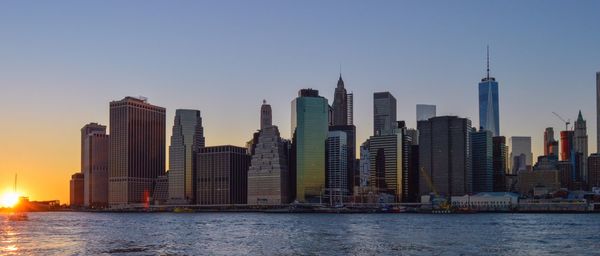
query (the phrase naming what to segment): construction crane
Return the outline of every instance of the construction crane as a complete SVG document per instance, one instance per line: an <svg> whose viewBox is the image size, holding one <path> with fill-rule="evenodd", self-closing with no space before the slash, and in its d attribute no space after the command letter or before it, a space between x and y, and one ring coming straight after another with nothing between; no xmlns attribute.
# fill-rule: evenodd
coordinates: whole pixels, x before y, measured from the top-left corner
<svg viewBox="0 0 600 256"><path fill-rule="evenodd" d="M430 176L426 171L424 167L421 167L420 170L421 174L425 179L429 188L432 192L430 195L430 201L432 204L432 209L438 208L442 210L450 210L451 206L446 198L441 197L438 193L436 188L432 181L431 177Z"/></svg>
<svg viewBox="0 0 600 256"><path fill-rule="evenodd" d="M570 123L570 119L566 120L560 116L560 115L555 112L551 112L556 116L562 121L565 123L565 131L568 131L569 130L568 127Z"/></svg>

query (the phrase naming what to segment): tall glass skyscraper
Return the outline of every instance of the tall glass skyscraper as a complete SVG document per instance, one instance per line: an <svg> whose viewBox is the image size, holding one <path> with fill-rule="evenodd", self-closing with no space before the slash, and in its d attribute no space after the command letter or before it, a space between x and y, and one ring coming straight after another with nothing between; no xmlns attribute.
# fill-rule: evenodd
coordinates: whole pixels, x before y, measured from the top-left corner
<svg viewBox="0 0 600 256"><path fill-rule="evenodd" d="M318 95L318 90L306 89L301 89L298 96L291 104L292 110L291 127L296 156L296 199L301 202L313 202L318 201L325 188L325 146L328 134L328 117L329 107L327 99Z"/></svg>
<svg viewBox="0 0 600 256"><path fill-rule="evenodd" d="M490 77L489 70L489 51L488 49L487 76L483 78L479 84L479 111L480 129L492 131L493 136L500 136L499 119L499 110L498 87L498 83L494 77Z"/></svg>
<svg viewBox="0 0 600 256"><path fill-rule="evenodd" d="M182 203L192 203L195 195L195 178L193 166L195 154L199 149L205 147L205 139L203 135L203 131L201 114L199 110L179 109L176 111L169 150L169 171L168 175L169 185L169 200Z"/></svg>
<svg viewBox="0 0 600 256"><path fill-rule="evenodd" d="M391 93L387 92L377 92L373 94L374 99L373 103L374 119L373 123L374 127L374 135L376 136L380 135L393 134L395 128L396 122L396 99Z"/></svg>

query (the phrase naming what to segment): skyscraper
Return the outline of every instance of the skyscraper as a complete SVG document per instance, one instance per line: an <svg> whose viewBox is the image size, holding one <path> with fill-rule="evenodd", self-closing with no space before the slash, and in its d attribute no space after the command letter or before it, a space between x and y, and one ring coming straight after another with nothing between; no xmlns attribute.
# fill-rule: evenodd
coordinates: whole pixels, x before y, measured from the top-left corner
<svg viewBox="0 0 600 256"><path fill-rule="evenodd" d="M587 162L588 162L588 185L589 189L593 188L594 187L600 187L600 154L596 153L590 155Z"/></svg>
<svg viewBox="0 0 600 256"><path fill-rule="evenodd" d="M410 138L406 134L406 128L403 122L397 122L396 126L391 133L387 133L383 135L377 135L369 137L369 158L371 174L369 183L375 186L380 193L393 194L398 202L405 202L408 196L408 186L409 182L408 178L410 150L411 143Z"/></svg>
<svg viewBox="0 0 600 256"><path fill-rule="evenodd" d="M84 198L83 202L86 207L91 207L95 208L108 206L108 179L109 157L109 135L106 134L106 126L99 125L96 123L91 123L86 125L81 129L82 135L86 134L82 142L83 148L82 154L83 158L83 167L82 171L84 175Z"/></svg>
<svg viewBox="0 0 600 256"><path fill-rule="evenodd" d="M587 180L587 169L588 147L588 140L586 122L583 118L580 110L577 119L574 125L575 128L574 133L574 150L577 157L576 161L577 165L577 171L580 179L584 184Z"/></svg>
<svg viewBox="0 0 600 256"><path fill-rule="evenodd" d="M360 151L359 174L359 186L362 187L367 187L369 183L368 183L370 175L370 169L369 150L370 146L369 148L370 141L368 139L360 145Z"/></svg>
<svg viewBox="0 0 600 256"><path fill-rule="evenodd" d="M347 125L353 125L353 101L353 93L348 93L347 96L347 115L348 113L347 120Z"/></svg>
<svg viewBox="0 0 600 256"><path fill-rule="evenodd" d="M263 103L261 107L260 124L260 128L261 130L267 127L272 126L272 110L270 105L266 103L266 100L263 100Z"/></svg>
<svg viewBox="0 0 600 256"><path fill-rule="evenodd" d="M493 142L493 182L494 192L503 192L507 191L506 179L507 169L508 151L508 147L506 144L506 140L504 136L497 136L492 138Z"/></svg>
<svg viewBox="0 0 600 256"><path fill-rule="evenodd" d="M471 140L473 180L473 192L493 192L493 182L494 178L493 169L493 152L492 135L490 131L486 130L480 130L472 133Z"/></svg>
<svg viewBox="0 0 600 256"><path fill-rule="evenodd" d="M327 174L326 172L327 193L330 199L330 202L335 205L343 203L343 198L349 194L348 186L349 178L347 171L348 171L348 164L349 164L347 155L348 151L348 143L347 134L343 131L329 131L326 146L327 153L326 162Z"/></svg>
<svg viewBox="0 0 600 256"><path fill-rule="evenodd" d="M208 205L235 204L246 204L248 188L247 186L248 178L248 170L250 162L250 157L247 153L247 148L225 145L219 146L206 147L199 149L196 159L197 175L197 191L196 200L197 204Z"/></svg>
<svg viewBox="0 0 600 256"><path fill-rule="evenodd" d="M296 165L295 169L296 175L296 199L301 202L318 202L325 188L325 145L328 133L328 115L329 107L327 99L320 96L317 90L307 89L300 90L297 98L292 101L291 126Z"/></svg>
<svg viewBox="0 0 600 256"><path fill-rule="evenodd" d="M288 186L290 175L288 164L288 142L281 139L277 126L269 126L260 130L258 142L253 153L248 173L248 198L247 203L253 205L276 205L288 203L290 198L289 193L290 187Z"/></svg>
<svg viewBox="0 0 600 256"><path fill-rule="evenodd" d="M451 196L460 196L472 192L472 166L471 133L472 129L470 120L465 118L461 118L454 116L440 116L424 121L418 121L419 139L419 156L420 160L419 165L431 179L432 183L440 194ZM419 194L426 195L430 193L431 189L427 183L428 179L421 174L419 177Z"/></svg>
<svg viewBox="0 0 600 256"><path fill-rule="evenodd" d="M81 152L80 150L81 156L81 169L83 172L84 168L84 162L85 164L84 155L84 144L85 140L88 135L93 133L96 132L106 133L106 126L98 124L99 123L90 123L85 125L84 125L81 130Z"/></svg>
<svg viewBox="0 0 600 256"><path fill-rule="evenodd" d="M531 149L531 137L525 136L512 136L510 139L511 146L512 152L511 150L510 158L511 166L514 166L514 161L515 157L520 157L521 154L523 154L525 158L525 169L531 169L532 165L532 161L533 155ZM511 174L517 174L515 169L511 167Z"/></svg>
<svg viewBox="0 0 600 256"><path fill-rule="evenodd" d="M70 206L73 207L79 207L83 206L84 194L84 174L80 172L76 172L71 176L70 185Z"/></svg>
<svg viewBox="0 0 600 256"><path fill-rule="evenodd" d="M418 104L416 106L416 115L417 121L424 121L428 120L428 119L436 116L436 105Z"/></svg>
<svg viewBox="0 0 600 256"><path fill-rule="evenodd" d="M174 203L193 203L195 195L195 171L193 167L196 152L205 146L204 130L202 124L201 112L199 110L183 109L177 109L175 113L174 124L172 130L171 143L169 147L168 199Z"/></svg>
<svg viewBox="0 0 600 256"><path fill-rule="evenodd" d="M348 99L346 90L344 87L344 82L342 79L341 73L335 90L332 106L334 112L333 115L333 125L348 125Z"/></svg>
<svg viewBox="0 0 600 256"><path fill-rule="evenodd" d="M554 136L554 132L552 127L548 127L545 129L544 136L544 155L547 156L553 156L557 158L558 158L558 151L559 153L558 147L558 143L555 139Z"/></svg>
<svg viewBox="0 0 600 256"><path fill-rule="evenodd" d="M160 107L149 104L146 99L142 98L125 97L123 100L110 102L110 142L109 183L109 207L116 207L134 205L143 205L149 203L155 181L159 175L164 175L165 171L165 108Z"/></svg>
<svg viewBox="0 0 600 256"><path fill-rule="evenodd" d="M488 46L487 63L487 76L483 78L479 84L479 111L480 129L492 131L493 136L500 136L499 119L499 110L498 87L498 83L494 77L490 77L489 60L489 48Z"/></svg>
<svg viewBox="0 0 600 256"><path fill-rule="evenodd" d="M560 145L561 149L560 154L560 160L563 161L572 161L574 164L574 152L575 154L574 147L574 131L561 131L560 134Z"/></svg>
<svg viewBox="0 0 600 256"><path fill-rule="evenodd" d="M374 135L384 135L393 133L396 123L396 100L392 94L388 92L377 92L373 94L374 99L373 104L374 118Z"/></svg>

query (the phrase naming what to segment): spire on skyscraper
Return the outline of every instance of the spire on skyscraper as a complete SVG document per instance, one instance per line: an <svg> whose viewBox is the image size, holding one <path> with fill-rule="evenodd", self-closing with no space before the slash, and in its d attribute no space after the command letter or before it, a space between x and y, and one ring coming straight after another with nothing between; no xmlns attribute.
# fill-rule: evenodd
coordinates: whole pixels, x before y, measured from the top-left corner
<svg viewBox="0 0 600 256"><path fill-rule="evenodd" d="M579 110L577 121L577 122L581 122L584 121L582 115L581 110Z"/></svg>
<svg viewBox="0 0 600 256"><path fill-rule="evenodd" d="M489 45L487 45L487 78L489 81L490 77L490 73L489 62Z"/></svg>

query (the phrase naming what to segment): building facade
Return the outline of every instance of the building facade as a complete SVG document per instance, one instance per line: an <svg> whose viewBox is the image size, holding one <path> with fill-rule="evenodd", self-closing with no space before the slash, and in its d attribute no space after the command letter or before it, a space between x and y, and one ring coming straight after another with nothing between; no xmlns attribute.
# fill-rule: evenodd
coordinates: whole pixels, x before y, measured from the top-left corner
<svg viewBox="0 0 600 256"><path fill-rule="evenodd" d="M250 163L250 157L247 153L247 148L239 147L228 145L223 146L218 146L206 147L199 149L196 159L197 177L197 191L196 200L197 204L206 205L246 204L248 197L248 171Z"/></svg>
<svg viewBox="0 0 600 256"><path fill-rule="evenodd" d="M576 160L577 174L581 182L585 184L588 179L587 161L588 155L588 140L586 122L583 118L580 110L577 119L574 125L574 138L573 149L575 152Z"/></svg>
<svg viewBox="0 0 600 256"><path fill-rule="evenodd" d="M251 205L277 205L289 203L290 195L289 179L290 174L288 164L288 154L289 154L287 142L281 139L277 126L270 125L260 130L259 141L252 156L250 166L248 172L248 196L247 203Z"/></svg>
<svg viewBox="0 0 600 256"><path fill-rule="evenodd" d="M142 98L127 97L119 101L110 102L110 142L109 183L109 207L123 207L141 205L149 203L156 178L160 175L165 175L165 108L152 105Z"/></svg>
<svg viewBox="0 0 600 256"><path fill-rule="evenodd" d="M175 114L174 123L172 130L171 143L169 147L169 161L168 184L168 200L174 203L193 203L195 196L195 174L194 170L195 156L197 151L205 146L204 130L203 130L201 113L199 110L183 109L177 109Z"/></svg>
<svg viewBox="0 0 600 256"><path fill-rule="evenodd" d="M70 184L70 206L73 207L79 207L83 206L84 200L84 174L79 172L76 172L78 173L74 173L71 177Z"/></svg>
<svg viewBox="0 0 600 256"><path fill-rule="evenodd" d="M588 163L588 188L591 189L594 187L600 187L600 154L596 153L589 155L587 163Z"/></svg>
<svg viewBox="0 0 600 256"><path fill-rule="evenodd" d="M460 196L472 192L472 176L471 121L465 118L461 118L454 116L439 116L428 120L418 122L419 138L419 166L423 171L419 177L419 193L422 195L428 195L432 190L427 181L430 179L434 187L440 194L450 196Z"/></svg>
<svg viewBox="0 0 600 256"><path fill-rule="evenodd" d="M361 144L360 148L359 175L360 176L359 187L366 187L369 185L370 171L369 149L369 140L366 140L365 142Z"/></svg>
<svg viewBox="0 0 600 256"><path fill-rule="evenodd" d="M497 136L492 138L493 142L493 188L494 192L503 192L507 191L506 177L508 166L507 167L508 157L508 147L506 144L506 140L504 136Z"/></svg>
<svg viewBox="0 0 600 256"><path fill-rule="evenodd" d="M350 195L349 184L348 165L350 164L348 161L348 137L345 131L329 131L326 146L327 157L326 158L326 185L327 183L326 193L333 205L342 204L344 197Z"/></svg>
<svg viewBox="0 0 600 256"><path fill-rule="evenodd" d="M260 128L261 130L267 127L273 126L272 125L272 112L271 105L269 104L267 104L266 100L263 100L263 103L261 107L260 116Z"/></svg>
<svg viewBox="0 0 600 256"><path fill-rule="evenodd" d="M396 99L391 93L387 92L377 92L373 94L374 99L373 101L374 121L373 119L374 130L373 135L384 135L393 133L396 125Z"/></svg>
<svg viewBox="0 0 600 256"><path fill-rule="evenodd" d="M93 123L87 125L82 128L82 135L85 131L88 134L84 137L83 146L83 167L82 171L84 175L84 206L94 208L103 208L108 206L108 180L109 158L109 146L110 142L109 137L106 133L106 127ZM87 128L91 125L97 127L103 127L103 129L96 129L90 132Z"/></svg>
<svg viewBox="0 0 600 256"><path fill-rule="evenodd" d="M481 131L472 132L471 141L472 155L473 187L473 193L486 192L493 192L494 177L493 166L493 148L492 133L487 130L479 130Z"/></svg>
<svg viewBox="0 0 600 256"><path fill-rule="evenodd" d="M420 121L424 121L428 120L428 119L436 116L436 105L421 104L417 104L416 107L416 118L417 122Z"/></svg>
<svg viewBox="0 0 600 256"><path fill-rule="evenodd" d="M397 122L397 126L391 134L371 136L369 139L369 150L370 178L369 183L377 189L379 193L392 194L397 202L402 202L407 201L409 186L409 165L411 144L410 137L406 135L406 128L403 122Z"/></svg>
<svg viewBox="0 0 600 256"><path fill-rule="evenodd" d="M328 119L329 107L327 99L320 96L317 90L307 89L301 89L297 98L292 101L292 115L291 125L294 151L295 155L295 176L296 186L295 190L296 199L300 202L317 202L323 194L325 189L325 145L328 133Z"/></svg>

